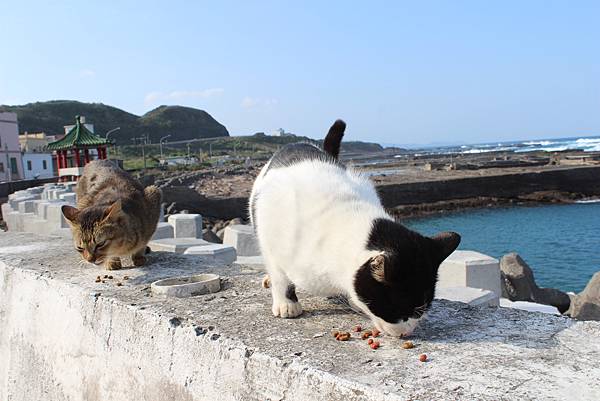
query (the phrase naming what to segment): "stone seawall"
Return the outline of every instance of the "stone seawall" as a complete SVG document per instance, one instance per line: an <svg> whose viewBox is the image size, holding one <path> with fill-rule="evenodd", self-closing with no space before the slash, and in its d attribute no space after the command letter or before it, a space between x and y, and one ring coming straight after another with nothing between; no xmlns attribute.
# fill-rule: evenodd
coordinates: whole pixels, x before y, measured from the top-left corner
<svg viewBox="0 0 600 401"><path fill-rule="evenodd" d="M305 312L300 318L288 320L271 317L269 291L260 287L261 275L229 267L210 266L203 258L157 252L149 255L149 266L110 272L115 278L96 283L96 277L107 272L96 266L81 265L69 239L18 233L0 233L0 400L260 400L446 400L467 399L490 400L557 400L561 399L600 400L600 368L596 362L600 349L600 322L576 322L567 318L496 307L474 307L446 301L435 301L428 318L412 336L417 348L405 351L398 339L381 336L381 349L372 350L356 336L347 342L334 341L330 333L332 329L349 329L357 324L370 328L370 323L344 306L299 293ZM150 283L161 278L185 275L208 271L221 275L223 288L219 293L179 299L156 296L150 290ZM419 353L429 354L429 362L418 362Z"/></svg>
<svg viewBox="0 0 600 401"><path fill-rule="evenodd" d="M440 207L444 207L443 202L458 207L478 206L495 201L524 200L536 200L535 193L545 194L537 199L542 200L560 200L564 194L576 194L587 197L600 197L600 166L594 166L545 171L516 173L499 175L416 182L389 184L381 184L376 187L385 207L391 209L417 205L441 203Z"/></svg>

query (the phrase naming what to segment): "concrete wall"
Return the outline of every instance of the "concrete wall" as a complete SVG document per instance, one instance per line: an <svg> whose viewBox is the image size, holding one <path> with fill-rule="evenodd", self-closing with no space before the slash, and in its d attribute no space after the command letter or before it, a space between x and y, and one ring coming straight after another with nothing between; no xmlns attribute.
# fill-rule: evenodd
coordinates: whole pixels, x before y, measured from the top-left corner
<svg viewBox="0 0 600 401"><path fill-rule="evenodd" d="M463 399L496 400L600 399L600 371L596 356L600 351L600 324L503 308L473 307L437 300L413 337L416 349L404 350L399 339L381 336L381 348L375 351L355 336L348 342L335 341L329 332L333 329L350 330L356 323L370 329L369 321L344 306L298 292L306 312L298 319L281 319L271 316L269 291L261 288L261 276L208 265L199 257L161 253L150 254L148 266L111 272L115 279L96 284L96 276L106 273L99 267L78 265L79 258L68 239L0 232L0 400L225 400L365 401L370 400L450 400ZM191 298L175 299L152 295L149 284L158 279L192 274L211 271L226 279L220 292ZM419 353L428 353L429 363L418 362Z"/></svg>

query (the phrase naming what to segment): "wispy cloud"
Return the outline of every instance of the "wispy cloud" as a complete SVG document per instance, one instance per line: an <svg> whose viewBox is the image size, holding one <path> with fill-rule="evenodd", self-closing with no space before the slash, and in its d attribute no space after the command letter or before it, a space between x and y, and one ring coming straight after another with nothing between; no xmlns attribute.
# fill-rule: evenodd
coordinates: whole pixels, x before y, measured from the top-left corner
<svg viewBox="0 0 600 401"><path fill-rule="evenodd" d="M279 103L278 99L272 98L255 98L247 96L242 99L241 106L246 109L250 109L262 107L267 107L276 105Z"/></svg>
<svg viewBox="0 0 600 401"><path fill-rule="evenodd" d="M79 72L79 76L85 78L95 77L96 73L94 70L88 69L83 69Z"/></svg>
<svg viewBox="0 0 600 401"><path fill-rule="evenodd" d="M156 92L151 92L146 95L143 102L147 105L152 104L159 102L166 101L174 101L178 102L191 99L205 99L220 95L224 92L224 88L210 88L205 90L193 91L188 91Z"/></svg>

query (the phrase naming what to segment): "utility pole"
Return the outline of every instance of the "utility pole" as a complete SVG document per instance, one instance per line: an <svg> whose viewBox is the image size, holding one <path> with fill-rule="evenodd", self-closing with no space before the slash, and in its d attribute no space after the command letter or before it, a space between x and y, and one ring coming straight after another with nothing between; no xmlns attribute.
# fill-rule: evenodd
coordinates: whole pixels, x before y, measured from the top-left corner
<svg viewBox="0 0 600 401"><path fill-rule="evenodd" d="M187 157L188 165L191 165L190 152L190 144L188 141L187 146Z"/></svg>
<svg viewBox="0 0 600 401"><path fill-rule="evenodd" d="M212 143L209 143L209 156L212 160Z"/></svg>

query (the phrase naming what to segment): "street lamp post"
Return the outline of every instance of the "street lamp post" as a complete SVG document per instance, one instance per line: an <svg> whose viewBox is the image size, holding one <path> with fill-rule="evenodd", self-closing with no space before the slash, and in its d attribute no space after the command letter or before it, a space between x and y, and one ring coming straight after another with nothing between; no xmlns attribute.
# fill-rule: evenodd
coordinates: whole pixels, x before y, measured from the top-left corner
<svg viewBox="0 0 600 401"><path fill-rule="evenodd" d="M162 149L163 140L164 140L170 137L172 135L167 135L159 139L160 155L161 159L163 159L163 147Z"/></svg>
<svg viewBox="0 0 600 401"><path fill-rule="evenodd" d="M108 139L109 135L115 132L120 130L120 127L115 127L117 128L112 129L107 132L106 132L105 136L105 140L108 141ZM109 147L107 147L107 158L108 156L108 151Z"/></svg>

